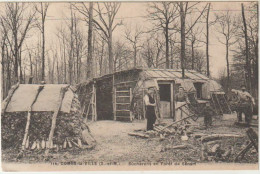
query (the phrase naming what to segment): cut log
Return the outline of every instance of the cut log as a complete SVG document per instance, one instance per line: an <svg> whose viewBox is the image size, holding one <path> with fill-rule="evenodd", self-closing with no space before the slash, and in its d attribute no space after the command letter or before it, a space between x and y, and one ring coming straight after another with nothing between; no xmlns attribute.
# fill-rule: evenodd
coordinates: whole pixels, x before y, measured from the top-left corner
<svg viewBox="0 0 260 174"><path fill-rule="evenodd" d="M59 99L59 102L57 107L53 114L51 128L49 135L49 143L51 142L53 138L54 132L56 125L56 120L60 110L64 96L69 87L68 85L67 87L65 87L61 88ZM45 152L45 155L48 155L49 151L49 148L47 148Z"/></svg>
<svg viewBox="0 0 260 174"><path fill-rule="evenodd" d="M82 147L82 143L79 137L78 139L78 143L79 147Z"/></svg>
<svg viewBox="0 0 260 174"><path fill-rule="evenodd" d="M45 149L45 146L46 144L44 140L42 140L41 145L42 149Z"/></svg>
<svg viewBox="0 0 260 174"><path fill-rule="evenodd" d="M128 135L133 136L135 136L143 138L149 138L149 135L144 134L140 133L130 132L132 133L128 133Z"/></svg>
<svg viewBox="0 0 260 174"><path fill-rule="evenodd" d="M67 141L66 138L63 144L63 148L66 149L67 147Z"/></svg>
<svg viewBox="0 0 260 174"><path fill-rule="evenodd" d="M235 125L239 126L248 127L246 126L254 127L258 127L258 124L251 123L248 125L247 123L243 122L235 122Z"/></svg>
<svg viewBox="0 0 260 174"><path fill-rule="evenodd" d="M40 150L40 143L38 139L36 142L37 151L38 150Z"/></svg>
<svg viewBox="0 0 260 174"><path fill-rule="evenodd" d="M71 142L68 140L67 139L68 143L68 145L71 149L72 145Z"/></svg>
<svg viewBox="0 0 260 174"><path fill-rule="evenodd" d="M241 155L241 159L243 159L244 156L249 149L254 146L252 142L250 142L245 148L241 150L235 158L235 161L239 161L238 160Z"/></svg>
<svg viewBox="0 0 260 174"><path fill-rule="evenodd" d="M167 125L160 130L161 131L162 131L167 128L174 125L175 124L177 124L181 122L190 118L194 117L196 115L191 115L189 116L174 122L168 125Z"/></svg>
<svg viewBox="0 0 260 174"><path fill-rule="evenodd" d="M34 141L31 147L31 150L34 150L36 147L36 141Z"/></svg>
<svg viewBox="0 0 260 174"><path fill-rule="evenodd" d="M200 133L198 134L194 134L192 135L196 138L200 138L204 136L207 136L207 134Z"/></svg>
<svg viewBox="0 0 260 174"><path fill-rule="evenodd" d="M80 147L77 143L72 140L71 139L72 145L73 143L76 147L80 148Z"/></svg>
<svg viewBox="0 0 260 174"><path fill-rule="evenodd" d="M9 91L8 94L7 98L2 102L2 114L4 114L10 101L11 101L11 99L15 91L19 86L19 83L18 83L14 85L13 85Z"/></svg>
<svg viewBox="0 0 260 174"><path fill-rule="evenodd" d="M219 144L215 144L211 149L212 154L213 153L215 153L220 149L220 145Z"/></svg>
<svg viewBox="0 0 260 174"><path fill-rule="evenodd" d="M167 150L177 149L180 149L193 148L191 145L185 144L184 145L180 145L169 147L164 148Z"/></svg>
<svg viewBox="0 0 260 174"><path fill-rule="evenodd" d="M221 140L216 140L214 141L210 141L206 144L209 145L217 144L221 143Z"/></svg>
<svg viewBox="0 0 260 174"><path fill-rule="evenodd" d="M160 129L156 127L154 127L155 132L156 131L160 131Z"/></svg>
<svg viewBox="0 0 260 174"><path fill-rule="evenodd" d="M234 134L214 134L212 135L201 137L201 141L204 143L205 142L212 141L227 137L241 138L243 137L242 135Z"/></svg>
<svg viewBox="0 0 260 174"><path fill-rule="evenodd" d="M29 147L29 136L28 136L25 146L26 149L30 148Z"/></svg>
<svg viewBox="0 0 260 174"><path fill-rule="evenodd" d="M258 136L256 132L251 128L249 128L246 132L248 137L249 137L250 140L253 144L257 152L258 152Z"/></svg>

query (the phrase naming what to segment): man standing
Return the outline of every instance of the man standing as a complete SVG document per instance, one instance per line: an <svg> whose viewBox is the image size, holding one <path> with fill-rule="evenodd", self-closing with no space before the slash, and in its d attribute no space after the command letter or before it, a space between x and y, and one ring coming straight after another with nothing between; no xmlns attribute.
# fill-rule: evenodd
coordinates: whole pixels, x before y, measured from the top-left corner
<svg viewBox="0 0 260 174"><path fill-rule="evenodd" d="M187 98L187 94L185 92L183 87L181 86L179 87L179 91L176 95L175 98L176 102L187 102L188 101Z"/></svg>
<svg viewBox="0 0 260 174"><path fill-rule="evenodd" d="M154 91L153 87L149 87L147 93L144 97L144 102L146 107L146 111L145 115L147 119L147 131L152 130L153 130L153 126L156 120L155 108L156 104L154 98Z"/></svg>
<svg viewBox="0 0 260 174"><path fill-rule="evenodd" d="M176 105L175 106L176 111L174 121L177 121L181 119L186 115L186 116L188 115L184 113L190 113L189 112L186 107L186 105L190 103L188 99L187 94L182 86L180 86L179 89L178 93L175 96ZM184 112L183 111L184 109Z"/></svg>
<svg viewBox="0 0 260 174"><path fill-rule="evenodd" d="M250 124L252 117L253 105L255 105L255 103L254 99L246 90L246 86L244 85L241 86L241 91L239 90L232 89L231 91L235 93L238 97L238 107L237 112L238 122L241 122L242 120L242 113L246 114L245 115L245 120L248 125Z"/></svg>

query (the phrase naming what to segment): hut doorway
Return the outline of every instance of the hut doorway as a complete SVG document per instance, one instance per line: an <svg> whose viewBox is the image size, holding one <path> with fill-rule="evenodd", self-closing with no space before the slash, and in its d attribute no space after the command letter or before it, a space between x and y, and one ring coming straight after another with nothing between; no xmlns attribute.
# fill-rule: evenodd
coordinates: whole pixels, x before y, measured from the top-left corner
<svg viewBox="0 0 260 174"><path fill-rule="evenodd" d="M105 81L101 81L97 82L96 94L96 98L97 116L97 120L113 120L113 111L112 94L112 84L111 82L111 86L109 81L103 80Z"/></svg>
<svg viewBox="0 0 260 174"><path fill-rule="evenodd" d="M158 84L159 88L160 102L160 113L162 118L172 118L174 116L173 111L173 103L174 105L173 98L174 94L173 93L173 82L159 82Z"/></svg>
<svg viewBox="0 0 260 174"><path fill-rule="evenodd" d="M196 90L196 94L198 99L202 99L202 87L203 83L197 82L196 83L195 81L194 86Z"/></svg>

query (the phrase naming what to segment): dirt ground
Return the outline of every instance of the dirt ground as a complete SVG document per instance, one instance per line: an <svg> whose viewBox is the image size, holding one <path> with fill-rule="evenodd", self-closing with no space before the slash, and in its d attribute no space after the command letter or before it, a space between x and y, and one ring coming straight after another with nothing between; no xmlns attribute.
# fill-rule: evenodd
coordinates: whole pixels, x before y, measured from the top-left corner
<svg viewBox="0 0 260 174"><path fill-rule="evenodd" d="M131 123L115 121L100 121L92 122L89 126L90 129L97 142L97 144L95 148L91 150L84 150L74 149L58 152L53 152L51 157L46 161L43 156L43 152L39 151L39 152L28 153L21 159L17 161L16 158L16 153L9 149L3 151L2 156L3 162L36 163L64 162L104 162L105 164L114 163L148 162L180 162L184 161L197 163L204 162L217 162L215 161L201 161L200 157L201 145L200 139L197 139L191 136L188 141L183 142L180 138L174 137L162 139L158 136L151 138L144 139L139 137L129 136L127 133L142 129L145 130L146 122L145 120L136 120ZM226 133L243 135L243 138L227 138L222 140L222 146L225 150L231 145L234 149L233 157L241 150L246 141L250 141L246 135L247 128L234 125L236 119L236 115L224 115L222 120L215 120L213 126L208 129L201 129L200 126L192 129L193 133L203 133L207 134L214 133ZM241 163L258 163L258 153L252 149L245 156ZM175 145L186 144L192 144L193 148L174 150L161 150L166 147ZM202 125L204 120L200 119L196 122ZM172 123L172 120L164 120L164 122ZM258 132L258 127L253 129ZM227 160L226 162L234 162L231 160Z"/></svg>

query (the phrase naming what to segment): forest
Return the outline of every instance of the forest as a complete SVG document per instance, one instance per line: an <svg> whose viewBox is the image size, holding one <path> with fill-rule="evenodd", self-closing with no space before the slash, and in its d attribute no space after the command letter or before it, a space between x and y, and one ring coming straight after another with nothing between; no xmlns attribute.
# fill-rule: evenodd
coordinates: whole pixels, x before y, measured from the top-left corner
<svg viewBox="0 0 260 174"><path fill-rule="evenodd" d="M50 3L44 2L33 3L13 2L0 4L0 30L1 78L2 100L6 97L11 86L17 83L38 83L43 82L57 84L77 84L89 79L118 71L137 67L144 68L181 69L183 78L185 78L185 69L195 70L220 81L226 92L233 88L238 88L242 84L246 84L248 91L256 97L258 92L258 2L242 2L236 3L237 8L233 10L229 8L218 10L217 6L222 6L215 2L168 2L127 3L111 2ZM137 9L127 16L121 17L128 5L134 5L144 8L141 14ZM217 54L220 49L223 53L223 59L213 61L212 53ZM223 68L217 70L212 62L223 64ZM55 10L63 8L63 13L59 16L55 16ZM213 45L220 45L218 51Z"/></svg>

